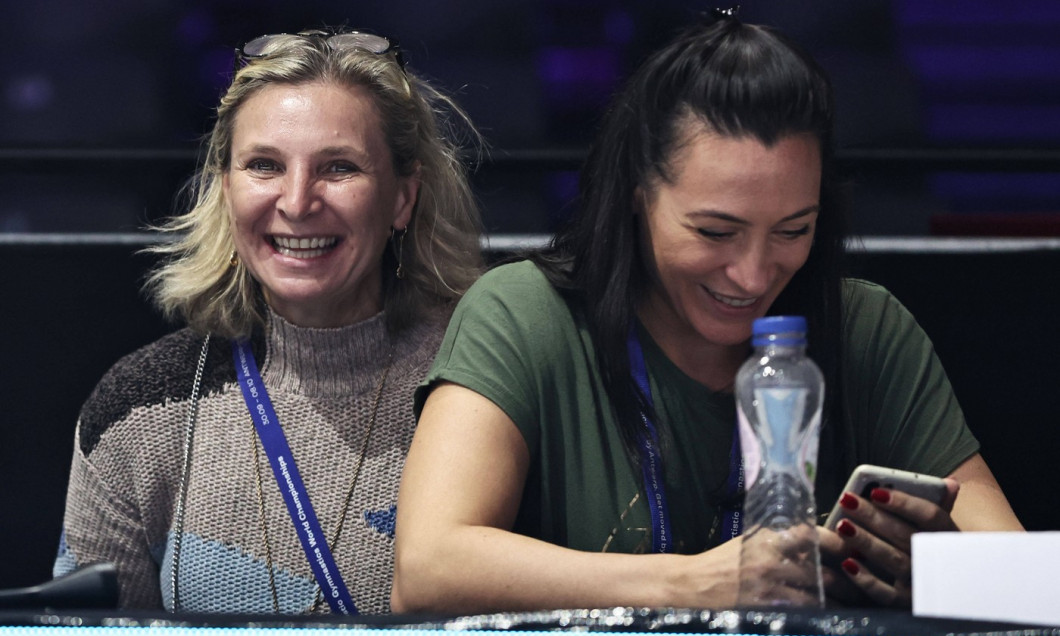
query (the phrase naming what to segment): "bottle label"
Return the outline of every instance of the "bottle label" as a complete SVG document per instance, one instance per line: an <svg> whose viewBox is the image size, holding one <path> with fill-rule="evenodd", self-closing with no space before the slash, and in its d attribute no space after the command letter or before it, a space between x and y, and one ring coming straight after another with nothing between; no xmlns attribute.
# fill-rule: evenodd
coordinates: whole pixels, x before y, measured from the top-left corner
<svg viewBox="0 0 1060 636"><path fill-rule="evenodd" d="M745 475L745 492L755 483L761 466L761 452L759 442L741 404L737 403L737 418Z"/></svg>
<svg viewBox="0 0 1060 636"><path fill-rule="evenodd" d="M755 483L764 464L769 464L773 470L794 470L812 492L816 470L820 416L819 410L814 413L806 426L802 425L808 391L804 388L754 388L754 416L758 423L757 431L740 404L737 409L738 423L746 474L746 486L749 490Z"/></svg>
<svg viewBox="0 0 1060 636"><path fill-rule="evenodd" d="M801 473L809 489L813 492L817 469L820 431L821 412L818 408L812 415L809 425L805 428L799 453Z"/></svg>

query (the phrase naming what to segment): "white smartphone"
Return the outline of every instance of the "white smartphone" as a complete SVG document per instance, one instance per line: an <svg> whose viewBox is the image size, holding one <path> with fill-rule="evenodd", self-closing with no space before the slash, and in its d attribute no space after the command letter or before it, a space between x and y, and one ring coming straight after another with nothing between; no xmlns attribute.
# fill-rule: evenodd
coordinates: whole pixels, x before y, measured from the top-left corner
<svg viewBox="0 0 1060 636"><path fill-rule="evenodd" d="M946 496L947 488L944 480L938 477L920 474L912 472L866 464L861 464L854 470L844 488L844 492L852 492L868 500L871 492L874 488L881 487L896 490L940 504ZM839 521L847 516L846 511L837 501L824 524L826 528L834 530Z"/></svg>

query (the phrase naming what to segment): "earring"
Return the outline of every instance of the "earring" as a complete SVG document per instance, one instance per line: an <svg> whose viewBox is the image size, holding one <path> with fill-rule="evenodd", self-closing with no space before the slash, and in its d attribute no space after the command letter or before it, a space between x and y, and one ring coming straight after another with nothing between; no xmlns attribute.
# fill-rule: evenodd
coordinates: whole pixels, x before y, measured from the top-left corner
<svg viewBox="0 0 1060 636"><path fill-rule="evenodd" d="M403 248L403 243L408 231L408 226L406 225L401 234L395 242L396 229L392 228L391 240L397 262L396 277L399 279L405 279L405 271L402 264Z"/></svg>
<svg viewBox="0 0 1060 636"><path fill-rule="evenodd" d="M233 250L230 257L229 263L230 267L236 267L239 263L239 257L237 251Z"/></svg>

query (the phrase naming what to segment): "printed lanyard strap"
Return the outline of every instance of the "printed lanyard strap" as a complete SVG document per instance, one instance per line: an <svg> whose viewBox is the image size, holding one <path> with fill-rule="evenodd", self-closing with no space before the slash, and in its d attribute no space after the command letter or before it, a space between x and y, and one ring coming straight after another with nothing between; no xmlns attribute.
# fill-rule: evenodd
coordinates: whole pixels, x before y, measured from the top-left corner
<svg viewBox="0 0 1060 636"><path fill-rule="evenodd" d="M743 496L745 478L738 430L734 431L733 442L730 451L730 465L727 479L726 500L720 507L723 521L722 530L723 542L736 537L742 533L743 519L742 520Z"/></svg>
<svg viewBox="0 0 1060 636"><path fill-rule="evenodd" d="M646 412L642 411L640 415L646 429L639 437L640 462L652 521L652 540L653 552L659 553L673 552L670 519L665 490L665 474L661 457L659 453L657 432L653 422ZM631 326L628 342L628 350L632 376L650 408L654 409L652 394L649 385L643 351L636 333L635 326Z"/></svg>
<svg viewBox="0 0 1060 636"><path fill-rule="evenodd" d="M659 449L657 430L647 413L640 412L647 433L640 435L640 458L646 493L652 520L653 540L653 553L672 552L671 524L665 491L665 474ZM720 506L723 521L722 534L724 541L739 536L742 530L742 496L744 473L738 434L734 430L726 492L726 502ZM636 326L632 324L628 339L628 350L632 376L650 408L654 410L653 398L648 379L643 352L636 330Z"/></svg>
<svg viewBox="0 0 1060 636"><path fill-rule="evenodd" d="M311 568L333 613L339 614L358 615L357 610L332 555L294 460L289 446L260 375L251 347L247 340L232 341L233 356L238 379L245 401L283 497L294 527Z"/></svg>

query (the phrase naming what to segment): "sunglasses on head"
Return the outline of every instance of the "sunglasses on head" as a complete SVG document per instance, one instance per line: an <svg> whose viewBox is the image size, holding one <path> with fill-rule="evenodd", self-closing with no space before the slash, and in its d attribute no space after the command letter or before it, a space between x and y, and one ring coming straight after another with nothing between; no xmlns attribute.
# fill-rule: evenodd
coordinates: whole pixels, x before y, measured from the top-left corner
<svg viewBox="0 0 1060 636"><path fill-rule="evenodd" d="M268 57L271 45L282 38L294 37L309 38L322 38L332 50L341 51L351 49L356 49L380 55L392 53L400 68L404 71L405 61L397 43L385 37L368 33L353 31L332 33L331 32L305 32L297 34L277 34L263 35L248 41L235 50L235 70L238 71L240 67L256 59Z"/></svg>

